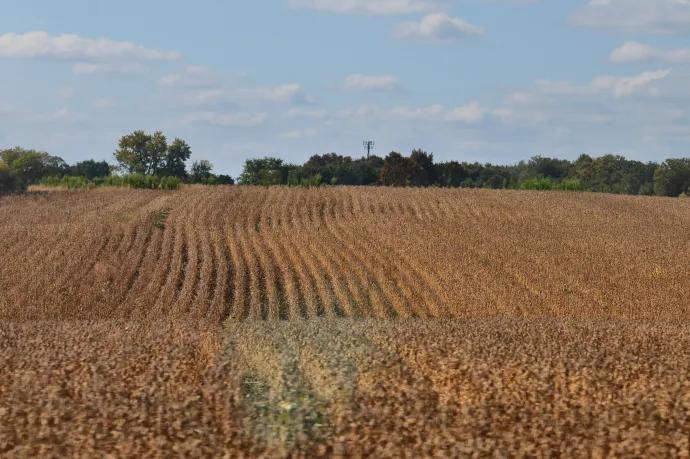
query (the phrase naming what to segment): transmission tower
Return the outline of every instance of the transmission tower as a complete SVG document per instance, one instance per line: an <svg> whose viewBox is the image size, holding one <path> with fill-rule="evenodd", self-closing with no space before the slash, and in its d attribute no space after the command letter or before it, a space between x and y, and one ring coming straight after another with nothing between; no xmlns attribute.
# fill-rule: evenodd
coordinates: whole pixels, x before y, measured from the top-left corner
<svg viewBox="0 0 690 459"><path fill-rule="evenodd" d="M370 152L373 148L375 142L373 141L364 141L363 144L367 151L367 159L369 159L370 153Z"/></svg>

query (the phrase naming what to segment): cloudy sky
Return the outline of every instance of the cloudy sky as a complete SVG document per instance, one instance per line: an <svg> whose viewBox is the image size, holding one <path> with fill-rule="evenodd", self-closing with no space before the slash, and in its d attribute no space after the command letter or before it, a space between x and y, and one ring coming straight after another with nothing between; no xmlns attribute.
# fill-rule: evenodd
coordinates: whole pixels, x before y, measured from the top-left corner
<svg viewBox="0 0 690 459"><path fill-rule="evenodd" d="M300 163L311 155L333 151L358 157L363 154L362 140L376 140L375 152L382 156L392 150L406 153L417 147L433 152L436 159L510 163L538 154L572 159L584 152L594 155L613 153L647 161L690 155L690 0L360 0L161 1L28 0L4 4L0 20L0 148L20 146L45 150L70 162L91 158L112 160L119 137L135 129L162 130L169 138L180 137L189 142L197 159L211 159L217 173L239 174L244 159L273 154Z"/></svg>

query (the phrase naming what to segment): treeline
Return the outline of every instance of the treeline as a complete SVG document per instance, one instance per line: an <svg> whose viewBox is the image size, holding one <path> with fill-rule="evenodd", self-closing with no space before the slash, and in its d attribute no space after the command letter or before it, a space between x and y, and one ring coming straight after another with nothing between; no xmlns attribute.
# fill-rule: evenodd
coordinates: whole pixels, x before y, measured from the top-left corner
<svg viewBox="0 0 690 459"><path fill-rule="evenodd" d="M46 152L16 147L0 151L0 194L24 190L31 185L39 185L47 187L61 187L71 189L86 189L104 186L170 190L179 188L181 183L210 185L221 184L234 184L232 177L225 175L214 175L212 163L205 160L193 161L189 170L187 164L192 155L191 148L184 140L176 138L169 144L163 132L157 131L151 135L140 130L121 137L118 148L113 155L117 163L112 165L105 161L86 160L70 165L60 157L51 155Z"/></svg>
<svg viewBox="0 0 690 459"><path fill-rule="evenodd" d="M595 158L582 153L575 161L536 156L512 165L502 165L461 162L457 161L435 162L432 154L415 148L408 157L393 151L384 158L376 156L357 159L332 153L313 156L302 165L289 164L278 158L269 157L247 160L237 184L318 186L322 184L357 185L378 185L404 187L426 187L430 186L474 188L588 191L621 194L670 196L676 197L690 192L690 158L669 159L661 163L630 160L618 155L606 155Z"/></svg>
<svg viewBox="0 0 690 459"><path fill-rule="evenodd" d="M267 157L247 160L237 181L240 185L272 186L373 185L404 187L445 187L587 191L635 195L684 196L690 192L690 158L668 159L661 163L630 160L618 155L605 155L597 158L582 154L574 161L539 156L511 165L497 165L489 163L449 161L435 162L433 154L416 148L407 156L393 151L384 158L373 156L355 159L334 153L312 156L302 165L288 163L279 158ZM86 160L69 166L62 158L46 153L17 147L0 151L0 193L25 189L29 185L58 186L71 189L110 186L156 189L176 189L182 184L233 185L235 181L231 176L213 174L213 165L207 160L194 161L186 168L193 151L183 139L175 138L171 143L160 130L148 135L140 130L121 137L117 149L113 154L116 164L112 165L104 161Z"/></svg>

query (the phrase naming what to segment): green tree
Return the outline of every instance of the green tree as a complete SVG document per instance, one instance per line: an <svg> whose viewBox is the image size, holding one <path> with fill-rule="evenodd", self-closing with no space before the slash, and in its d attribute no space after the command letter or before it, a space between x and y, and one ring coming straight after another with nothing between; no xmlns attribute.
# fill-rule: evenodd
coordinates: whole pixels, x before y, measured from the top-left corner
<svg viewBox="0 0 690 459"><path fill-rule="evenodd" d="M85 160L77 163L70 167L69 172L71 176L80 176L85 177L89 180L93 180L94 178L110 176L111 173L109 164L105 161Z"/></svg>
<svg viewBox="0 0 690 459"><path fill-rule="evenodd" d="M187 178L186 163L191 156L191 148L183 139L175 138L173 142L168 146L165 160L164 173L161 175L183 178Z"/></svg>
<svg viewBox="0 0 690 459"><path fill-rule="evenodd" d="M436 169L433 160L433 153L427 153L420 149L414 149L410 155L410 160L414 167L414 172L411 178L410 178L413 185L418 186L427 186L434 183L437 183L438 179L436 173Z"/></svg>
<svg viewBox="0 0 690 459"><path fill-rule="evenodd" d="M260 185L267 186L272 185L287 184L290 171L296 168L296 166L284 163L282 159L270 157L259 158L246 160L239 178L238 183L242 185Z"/></svg>
<svg viewBox="0 0 690 459"><path fill-rule="evenodd" d="M682 159L668 159L657 168L654 175L654 191L656 195L661 196L676 197L683 193L690 191L690 158L684 158Z"/></svg>
<svg viewBox="0 0 690 459"><path fill-rule="evenodd" d="M167 143L165 135L160 131L156 131L153 135L149 135L140 129L130 134L121 137L119 144L119 148L114 153L115 158L121 167L130 174L137 173L148 175L156 174L165 164L165 155L167 151Z"/></svg>
<svg viewBox="0 0 690 459"><path fill-rule="evenodd" d="M216 177L216 184L221 185L234 185L235 181L232 177L228 175L221 174L217 176Z"/></svg>
<svg viewBox="0 0 690 459"><path fill-rule="evenodd" d="M459 187L468 176L468 173L458 161L450 161L437 164L436 167L436 174L440 185L446 187Z"/></svg>
<svg viewBox="0 0 690 459"><path fill-rule="evenodd" d="M21 147L16 147L0 151L0 157L12 173L21 181L26 184L30 184L38 182L45 175L62 175L68 172L68 167L66 163L62 158L50 155L46 152L29 149L25 149Z"/></svg>
<svg viewBox="0 0 690 459"><path fill-rule="evenodd" d="M190 179L192 183L202 183L202 179L208 180L208 178L212 175L213 165L207 160L201 160L199 161L194 161L191 167L190 175Z"/></svg>
<svg viewBox="0 0 690 459"><path fill-rule="evenodd" d="M393 151L386 156L383 167L380 174L380 181L382 185L391 186L408 186L412 184L412 179L417 168L417 167L409 158L405 157L399 153Z"/></svg>
<svg viewBox="0 0 690 459"><path fill-rule="evenodd" d="M17 191L21 190L25 188L23 183L19 179L11 170L9 166L5 162L0 162L0 195Z"/></svg>

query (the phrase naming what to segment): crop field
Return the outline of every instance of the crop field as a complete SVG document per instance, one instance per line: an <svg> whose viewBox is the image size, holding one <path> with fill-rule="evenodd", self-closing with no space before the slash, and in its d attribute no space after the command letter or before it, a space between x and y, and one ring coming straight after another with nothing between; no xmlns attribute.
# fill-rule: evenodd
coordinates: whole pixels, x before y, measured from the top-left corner
<svg viewBox="0 0 690 459"><path fill-rule="evenodd" d="M333 187L323 189L239 187L186 187L178 191L100 189L85 191L40 191L0 199L0 455L15 457L115 456L138 457L299 456L402 457L451 456L688 457L690 446L690 200L563 192Z"/></svg>

